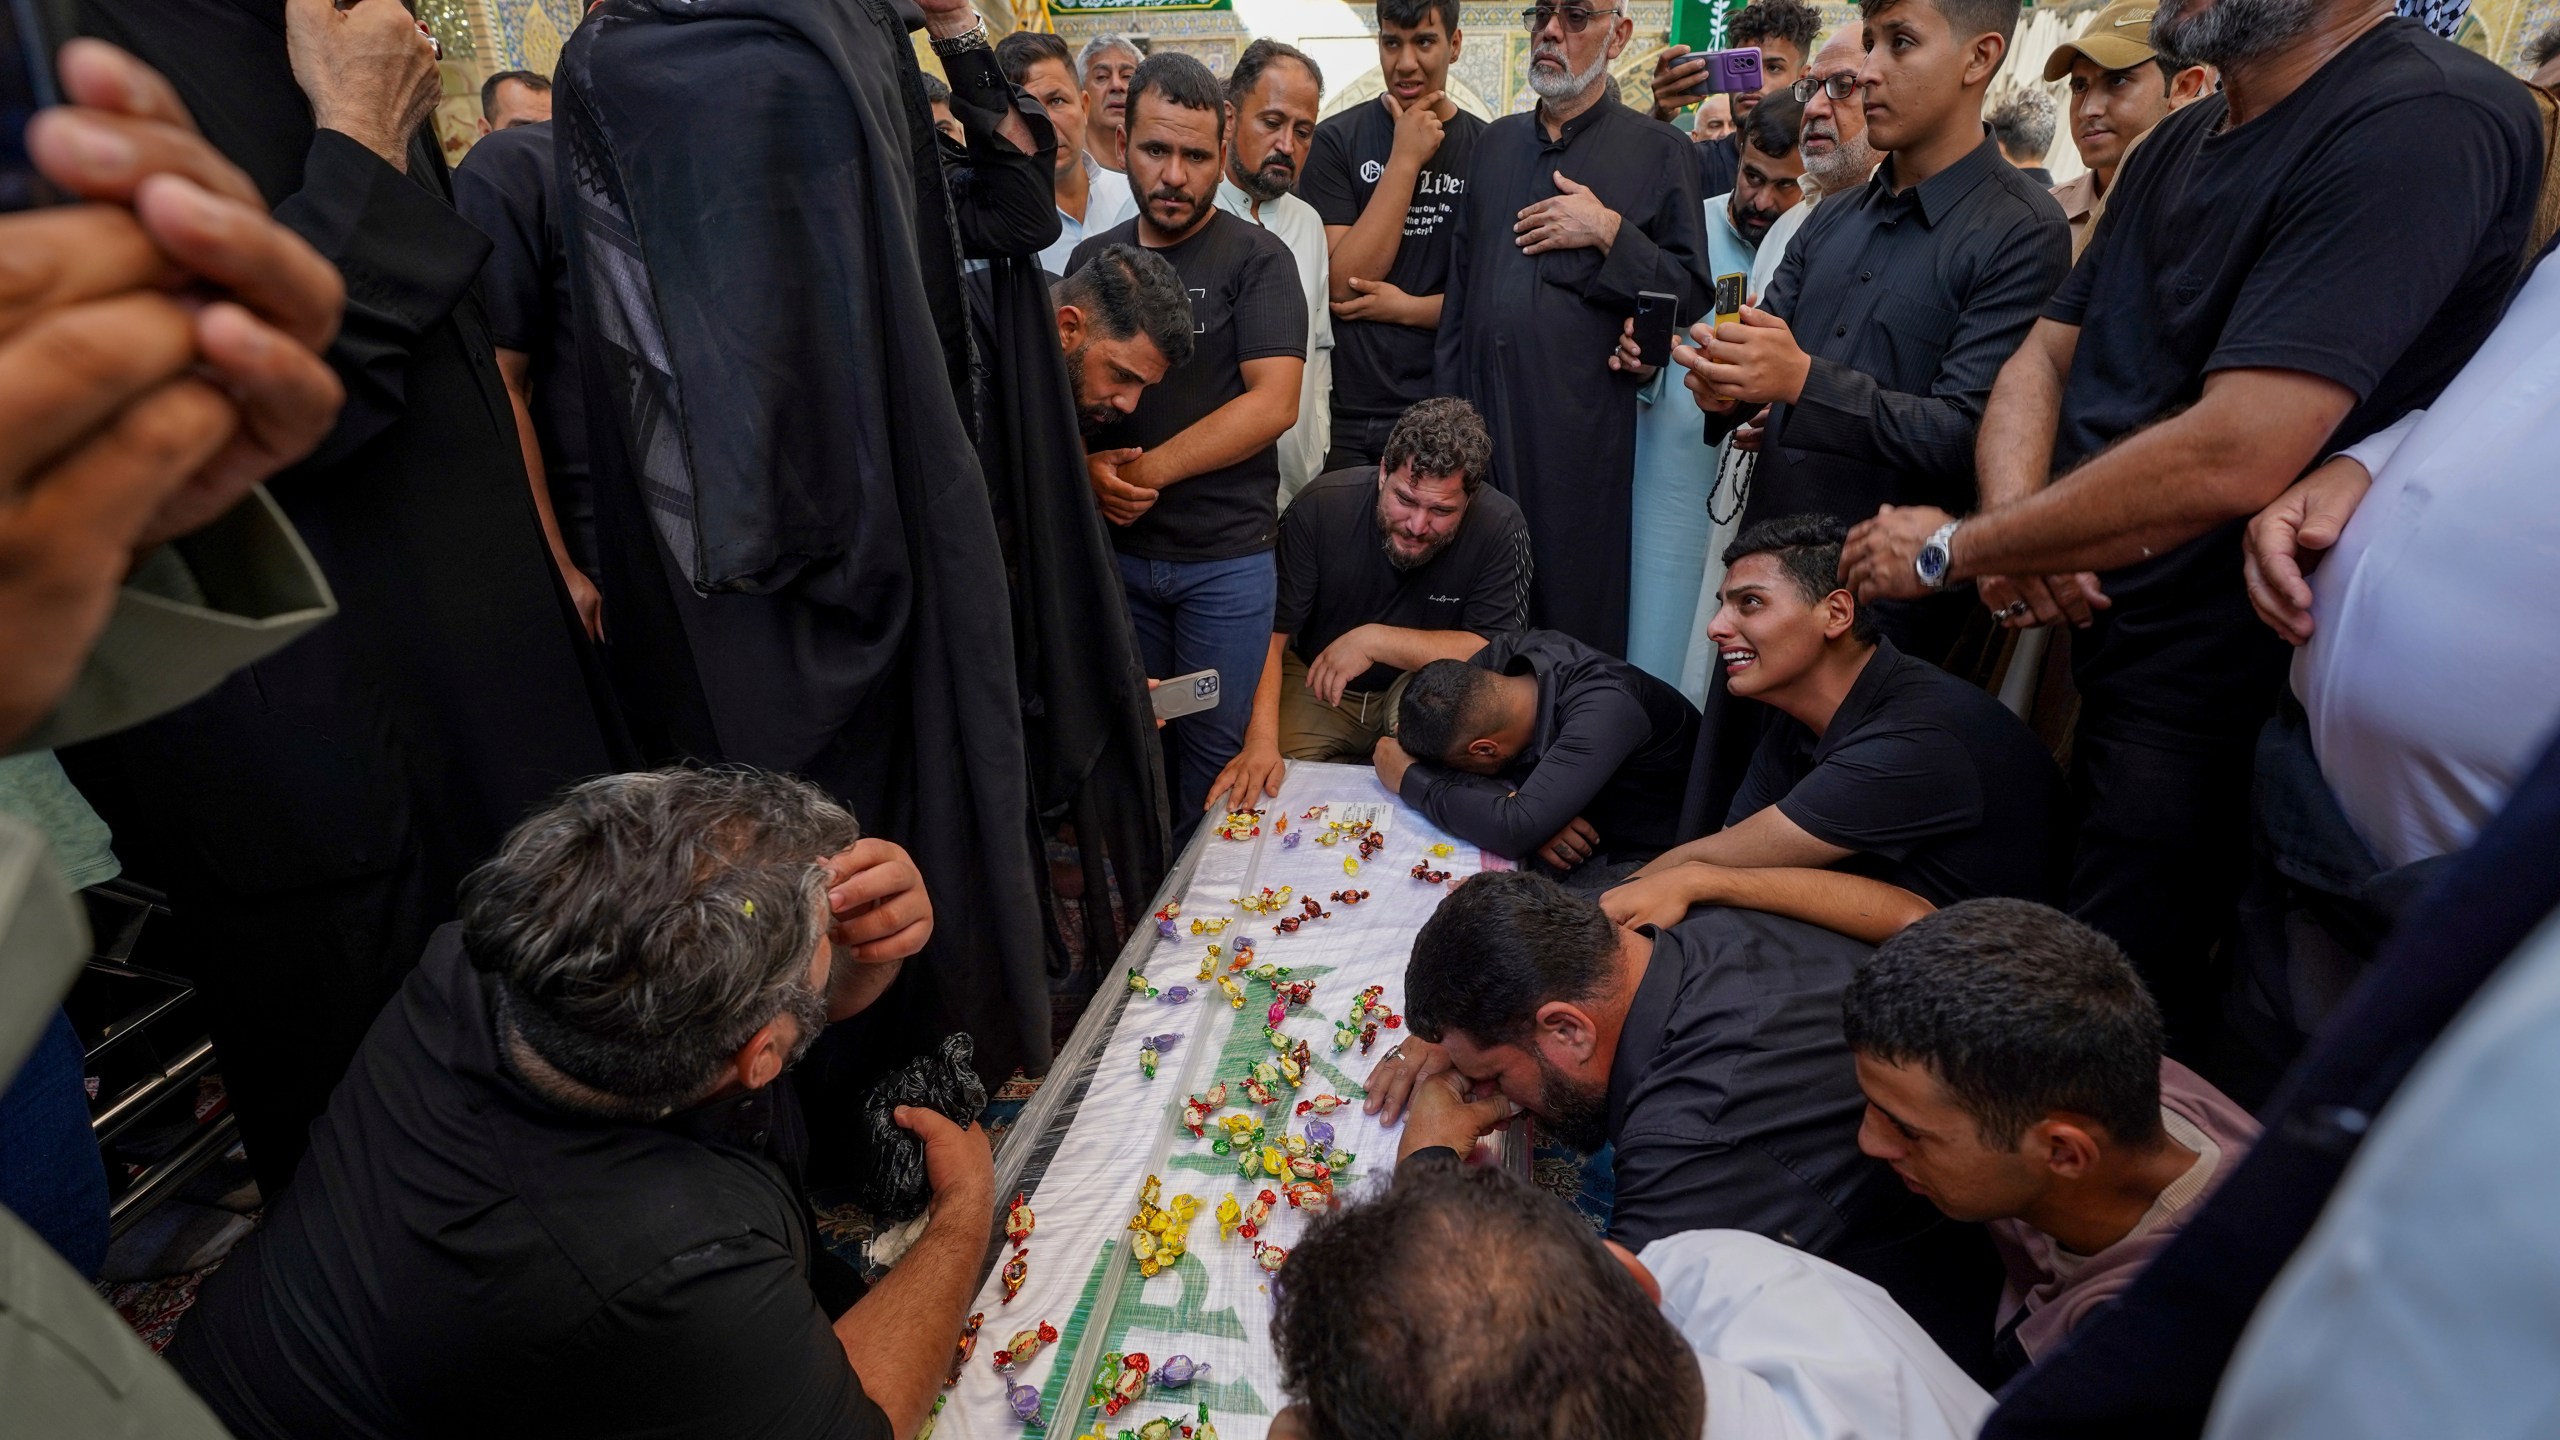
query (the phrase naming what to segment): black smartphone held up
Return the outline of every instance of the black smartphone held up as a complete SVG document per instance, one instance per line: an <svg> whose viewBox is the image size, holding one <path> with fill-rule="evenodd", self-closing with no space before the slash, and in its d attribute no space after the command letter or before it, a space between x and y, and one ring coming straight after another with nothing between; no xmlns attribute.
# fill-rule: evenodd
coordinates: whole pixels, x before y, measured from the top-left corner
<svg viewBox="0 0 2560 1440"><path fill-rule="evenodd" d="M1639 350L1639 362L1644 365L1657 368L1669 362L1677 297L1663 292L1639 291L1633 325L1633 334Z"/></svg>
<svg viewBox="0 0 2560 1440"><path fill-rule="evenodd" d="M60 43L72 33L62 5L49 0L0 0L0 24L7 28L0 42L0 212L12 212L60 202L67 198L35 169L25 145L25 126L38 109L61 102L54 59Z"/></svg>

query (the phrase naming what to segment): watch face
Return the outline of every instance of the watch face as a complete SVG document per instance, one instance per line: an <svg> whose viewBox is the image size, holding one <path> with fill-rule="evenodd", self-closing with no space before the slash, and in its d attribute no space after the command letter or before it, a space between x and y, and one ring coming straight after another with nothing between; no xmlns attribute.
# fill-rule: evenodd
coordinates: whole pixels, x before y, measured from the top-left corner
<svg viewBox="0 0 2560 1440"><path fill-rule="evenodd" d="M1925 583L1936 585L1943 579L1948 563L1948 554L1944 541L1933 539L1922 547L1916 558L1916 567L1921 578Z"/></svg>

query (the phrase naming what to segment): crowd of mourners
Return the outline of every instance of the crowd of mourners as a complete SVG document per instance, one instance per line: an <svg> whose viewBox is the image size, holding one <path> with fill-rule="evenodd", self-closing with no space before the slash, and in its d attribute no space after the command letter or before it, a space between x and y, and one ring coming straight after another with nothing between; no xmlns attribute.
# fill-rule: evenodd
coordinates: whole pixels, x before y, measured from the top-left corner
<svg viewBox="0 0 2560 1440"><path fill-rule="evenodd" d="M2547 466L2560 443L2560 27L2526 48L2527 80L2454 43L2456 0L2116 0L2020 75L2017 0L1867 0L1835 27L1802 0L1750 0L1722 30L1758 69L1671 44L1643 72L1627 6L1535 0L1521 108L1491 120L1451 71L1468 41L1457 0L1375 0L1376 88L1333 104L1314 58L1263 38L1216 72L1175 43L990 30L969 0L595 0L549 74L495 74L459 166L437 144L438 43L397 0L82 0L0 199L0 1025L0 1426L48 1436L898 1436L930 1429L1003 1200L983 1129L920 1103L863 1126L874 1085L957 1032L985 1081L1046 1069L1056 1033L1197 833L1273 804L1293 763L1347 763L1487 858L1413 938L1401 1035L1366 1080L1398 1163L1313 1224L1274 1279L1275 1435L1305 1439L2525 1436L2560 1406L2560 1251L2542 1218L2560 1174L2560 748L2560 514ZM122 875L149 887L201 1001L264 1211L156 1357L91 1290L109 1232L79 1036L60 1004L90 946L80 891ZM919 1151L931 1208L867 1274L822 1240L810 1193L874 1173L893 1144ZM1520 1124L1581 1159L1574 1204L1489 1162L1496 1132Z"/></svg>

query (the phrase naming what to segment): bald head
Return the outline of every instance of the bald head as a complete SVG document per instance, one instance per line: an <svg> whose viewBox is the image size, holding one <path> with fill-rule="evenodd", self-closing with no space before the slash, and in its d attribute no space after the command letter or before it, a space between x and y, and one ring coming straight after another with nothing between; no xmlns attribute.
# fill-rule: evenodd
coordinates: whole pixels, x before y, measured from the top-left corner
<svg viewBox="0 0 2560 1440"><path fill-rule="evenodd" d="M1805 73L1811 96L1804 106L1800 150L1806 175L1822 194L1835 194L1863 183L1877 164L1877 154L1868 143L1862 97L1853 89L1845 99L1834 99L1825 87L1841 76L1856 77L1865 59L1862 28L1854 24L1842 26L1816 53Z"/></svg>

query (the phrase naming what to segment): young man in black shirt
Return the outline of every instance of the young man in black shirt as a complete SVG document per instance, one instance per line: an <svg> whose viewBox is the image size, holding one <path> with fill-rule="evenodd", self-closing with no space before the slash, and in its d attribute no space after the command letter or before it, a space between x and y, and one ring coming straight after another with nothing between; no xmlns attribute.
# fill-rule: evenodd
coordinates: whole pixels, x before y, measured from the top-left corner
<svg viewBox="0 0 2560 1440"><path fill-rule="evenodd" d="M1194 354L1149 389L1125 418L1096 429L1087 441L1089 478L1112 534L1146 673L1162 678L1215 668L1223 686L1217 707L1175 720L1167 728L1167 761L1180 814L1203 809L1218 771L1241 750L1252 704L1245 677L1259 675L1268 649L1276 587L1273 559L1279 476L1275 442L1296 422L1308 320L1294 259L1279 237L1213 204L1224 162L1226 103L1222 87L1197 60L1171 51L1142 62L1129 87L1126 154L1138 215L1079 244L1068 263L1071 274L1112 244L1138 244L1168 260L1189 292L1195 328Z"/></svg>
<svg viewBox="0 0 2560 1440"><path fill-rule="evenodd" d="M1383 784L1448 832L1507 858L1535 857L1562 872L1649 859L1672 842L1699 714L1681 693L1647 673L1554 631L1527 630L1498 637L1467 661L1435 660L1414 675L1398 710L1397 733L1378 743L1374 765Z"/></svg>
<svg viewBox="0 0 2560 1440"><path fill-rule="evenodd" d="M1856 79L1870 144L1886 158L1865 186L1823 199L1791 244L1759 304L1736 322L1704 326L1673 354L1691 371L1713 436L1753 422L1762 432L1742 523L1792 514L1832 514L1854 524L1888 504L1970 501L1975 429L1993 380L2069 267L2069 235L2057 202L2006 162L1982 126L1983 96L2005 57L2018 12L2012 0L1872 0L1863 9L1868 56ZM1968 611L1960 602L1882 608L1875 621L1910 653L1934 663L1943 659Z"/></svg>
<svg viewBox="0 0 2560 1440"><path fill-rule="evenodd" d="M800 1180L808 1133L784 1074L826 1025L870 1006L932 934L933 909L913 862L804 780L735 768L613 775L583 783L519 826L465 887L459 923L442 927L336 1088L296 1180L209 1284L168 1356L203 1400L243 1440L323 1435L435 1438L494 1428L503 1433L850 1440L911 1434L926 1420L984 1258L995 1198L987 1140L927 1108L899 1108L894 1120L921 1142L933 1217L893 1271L870 1289L821 1247Z"/></svg>
<svg viewBox="0 0 2560 1440"><path fill-rule="evenodd" d="M545 80L539 93L544 118L501 125L480 138L452 174L454 208L492 241L480 279L501 379L508 394L545 541L590 639L602 640L602 596L588 573L596 564L594 501L565 238L557 215L553 127L548 118L550 85Z"/></svg>
<svg viewBox="0 0 2560 1440"><path fill-rule="evenodd" d="M1835 576L1845 527L1829 517L1802 516L1760 522L1728 547L1720 608L1707 628L1733 695L1775 709L1721 831L1663 854L1603 900L1614 918L1662 923L1721 893L1730 869L1832 868L1888 882L1939 905L1988 895L2050 901L2060 893L2064 806L2060 773L2040 741L1988 692L1902 653L1881 636Z"/></svg>
<svg viewBox="0 0 2560 1440"><path fill-rule="evenodd" d="M1335 339L1329 471L1375 466L1391 429L1408 408L1433 394L1434 342L1448 277L1456 211L1463 198L1474 146L1486 123L1446 98L1447 76L1463 45L1457 0L1379 0L1376 39L1386 91L1375 101L1351 107L1319 124L1298 191L1325 222Z"/></svg>
<svg viewBox="0 0 2560 1440"><path fill-rule="evenodd" d="M1483 484L1491 447L1481 418L1464 400L1441 396L1415 405L1392 430L1379 465L1319 476L1283 514L1278 545L1279 597L1244 748L1217 777L1211 798L1238 809L1279 793L1287 759L1366 762L1392 728L1395 709L1411 672L1437 659L1462 659L1483 649L1489 638L1524 626L1531 571L1527 527L1509 498Z"/></svg>
<svg viewBox="0 0 2560 1440"><path fill-rule="evenodd" d="M1940 508L1895 509L1852 533L1842 574L1863 596L1910 596L1973 578L1985 604L2014 626L2074 621L2073 670L2083 697L2071 777L2083 814L2068 908L2125 947L2163 1004L2175 1053L2191 1053L2219 1018L2209 956L2247 876L2252 742L2279 697L2288 648L2252 616L2241 573L2244 523L2317 461L2434 399L2494 326L2515 280L2540 187L2541 147L2532 99L2496 66L2368 5L2323 0L2284 17L2205 3L2155 16L2150 39L2163 51L2219 69L2225 88L2161 120L2117 172L2105 223L2000 380L1981 426L1982 512L1960 523Z"/></svg>
<svg viewBox="0 0 2560 1440"><path fill-rule="evenodd" d="M1843 1030L1841 996L1871 947L1813 924L1739 909L1703 908L1670 927L1615 925L1597 904L1533 873L1483 873L1455 890L1417 934L1405 978L1409 1035L1370 1074L1366 1106L1392 1124L1414 1105L1399 1155L1432 1145L1471 1150L1477 1127L1499 1123L1499 1107L1469 1107L1478 1118L1452 1134L1443 1104L1451 1087L1415 1085L1448 1070L1536 1117L1541 1134L1589 1152L1611 1146L1615 1191L1608 1236L1629 1248L1700 1227L1751 1230L1824 1257L1879 1284L1964 1367L1988 1361L2000 1270L1982 1227L1950 1221L1858 1148L1865 1103Z"/></svg>

